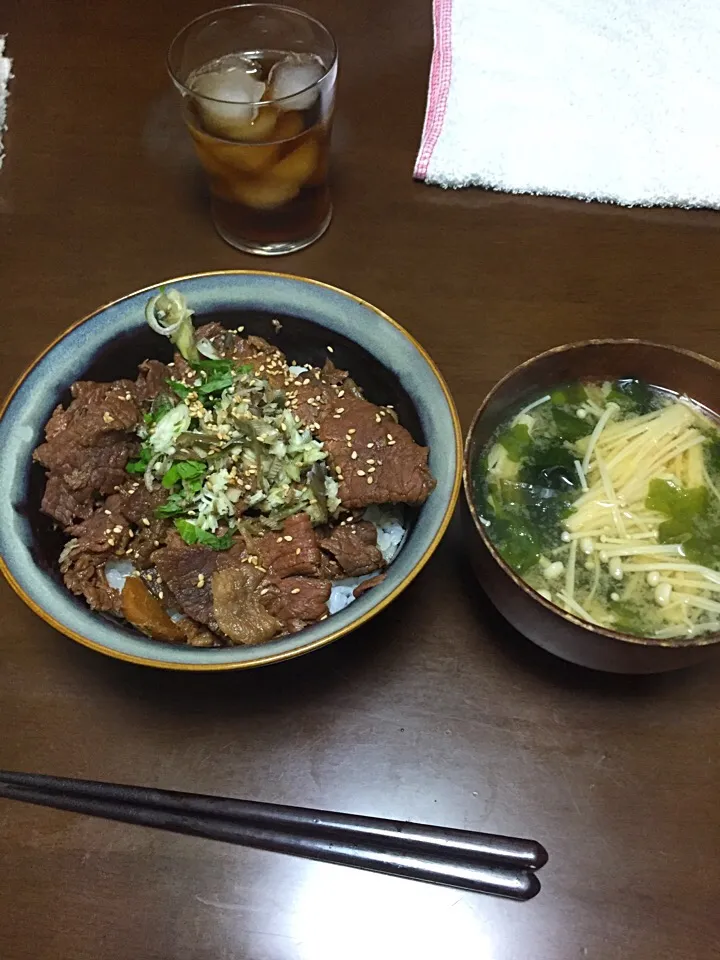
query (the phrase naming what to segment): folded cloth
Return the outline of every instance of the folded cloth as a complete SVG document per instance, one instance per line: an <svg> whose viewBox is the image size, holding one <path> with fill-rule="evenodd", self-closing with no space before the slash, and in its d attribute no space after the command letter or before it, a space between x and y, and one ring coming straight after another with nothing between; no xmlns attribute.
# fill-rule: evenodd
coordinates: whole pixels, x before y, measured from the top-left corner
<svg viewBox="0 0 720 960"><path fill-rule="evenodd" d="M0 168L2 165L4 154L2 139L2 134L6 126L6 104L8 92L8 84L11 74L11 60L4 56L4 54L6 36L0 36Z"/></svg>
<svg viewBox="0 0 720 960"><path fill-rule="evenodd" d="M435 39L426 116L414 177L445 187L476 185L507 192L558 195L628 204L720 208L720 5L714 0L434 0Z"/></svg>

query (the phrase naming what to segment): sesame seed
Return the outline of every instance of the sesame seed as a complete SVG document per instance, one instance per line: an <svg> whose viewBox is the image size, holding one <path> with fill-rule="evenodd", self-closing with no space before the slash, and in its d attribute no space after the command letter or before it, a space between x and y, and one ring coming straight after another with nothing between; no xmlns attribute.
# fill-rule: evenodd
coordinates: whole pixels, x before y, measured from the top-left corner
<svg viewBox="0 0 720 960"><path fill-rule="evenodd" d="M328 352L330 353L334 353L334 350L332 346L328 345L327 348Z"/></svg>
<svg viewBox="0 0 720 960"><path fill-rule="evenodd" d="M337 398L341 398L344 397L345 393L345 391L344 390L340 390L337 395L339 397Z"/></svg>
<svg viewBox="0 0 720 960"><path fill-rule="evenodd" d="M358 470L357 471L357 475L363 477L361 476L365 476L365 471L360 469Z"/></svg>
<svg viewBox="0 0 720 960"><path fill-rule="evenodd" d="M164 595L163 591L159 591L158 594L159 599L163 599Z"/></svg>
<svg viewBox="0 0 720 960"><path fill-rule="evenodd" d="M371 442L367 443L367 449L372 449L374 446L375 445Z"/></svg>
<svg viewBox="0 0 720 960"><path fill-rule="evenodd" d="M344 413L345 408L344 407L340 407L336 408L336 414L340 414Z"/></svg>
<svg viewBox="0 0 720 960"><path fill-rule="evenodd" d="M355 428L349 428L348 433L349 434L354 434L357 432Z"/></svg>
<svg viewBox="0 0 720 960"><path fill-rule="evenodd" d="M368 473L374 473L376 469L374 466L370 466L372 467L369 467Z"/></svg>
<svg viewBox="0 0 720 960"><path fill-rule="evenodd" d="M367 481L368 484L372 484L373 482L373 478L372 476L368 476Z"/></svg>
<svg viewBox="0 0 720 960"><path fill-rule="evenodd" d="M113 532L116 533L122 533L123 529L124 528L120 525L115 525L117 526L113 527Z"/></svg>
<svg viewBox="0 0 720 960"><path fill-rule="evenodd" d="M129 529L128 532L128 534L130 538L134 538L135 534L133 530Z"/></svg>
<svg viewBox="0 0 720 960"><path fill-rule="evenodd" d="M266 587L262 589L261 589L260 593L261 597L262 595L266 595L269 591L269 589L270 588Z"/></svg>
<svg viewBox="0 0 720 960"><path fill-rule="evenodd" d="M368 459L367 462L368 464L373 465L375 462L375 460L373 459Z"/></svg>
<svg viewBox="0 0 720 960"><path fill-rule="evenodd" d="M257 568L258 571L263 573L267 572L266 568L262 567L258 563Z"/></svg>
<svg viewBox="0 0 720 960"><path fill-rule="evenodd" d="M356 460L358 455L356 451L353 451L351 455L351 459Z"/></svg>
<svg viewBox="0 0 720 960"><path fill-rule="evenodd" d="M392 439L388 441L388 446L391 446L396 444L396 440Z"/></svg>
<svg viewBox="0 0 720 960"><path fill-rule="evenodd" d="M301 551L301 548L297 547L299 548L296 548L295 553L296 555L300 555Z"/></svg>
<svg viewBox="0 0 720 960"><path fill-rule="evenodd" d="M107 542L110 546L114 546L115 544L115 542L114 538L110 537Z"/></svg>
<svg viewBox="0 0 720 960"><path fill-rule="evenodd" d="M159 547L160 545L160 541L158 540L154 540L153 542L154 546Z"/></svg>
<svg viewBox="0 0 720 960"><path fill-rule="evenodd" d="M110 413L106 411L106 412L103 413L103 421L106 423L110 423L114 422L114 419Z"/></svg>
<svg viewBox="0 0 720 960"><path fill-rule="evenodd" d="M375 417L375 421L378 423L382 422L381 421L381 416L378 414L376 414Z"/></svg>
<svg viewBox="0 0 720 960"><path fill-rule="evenodd" d="M104 514L109 515L111 515L111 511L107 509L105 509L104 512Z"/></svg>
<svg viewBox="0 0 720 960"><path fill-rule="evenodd" d="M386 436L387 440L390 441L393 439L392 435L388 433Z"/></svg>
<svg viewBox="0 0 720 960"><path fill-rule="evenodd" d="M290 593L294 595L300 593L300 588L293 588Z"/></svg>
<svg viewBox="0 0 720 960"><path fill-rule="evenodd" d="M141 519L141 523L146 526L150 527L150 521L148 518L144 517L142 518Z"/></svg>
<svg viewBox="0 0 720 960"><path fill-rule="evenodd" d="M281 544L283 541L283 537L281 536L279 537L278 537L276 542L279 544Z"/></svg>
<svg viewBox="0 0 720 960"><path fill-rule="evenodd" d="M334 419L339 419L341 418L339 414L335 414L331 417Z"/></svg>
<svg viewBox="0 0 720 960"><path fill-rule="evenodd" d="M292 542L293 538L292 536L288 535L284 535L283 539L287 542Z"/></svg>

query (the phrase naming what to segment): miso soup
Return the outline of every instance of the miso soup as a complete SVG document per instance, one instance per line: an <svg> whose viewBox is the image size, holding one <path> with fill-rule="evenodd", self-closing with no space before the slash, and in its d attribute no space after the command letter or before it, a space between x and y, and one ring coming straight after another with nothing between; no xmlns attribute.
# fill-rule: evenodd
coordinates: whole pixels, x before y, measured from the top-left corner
<svg viewBox="0 0 720 960"><path fill-rule="evenodd" d="M544 598L577 617L603 627L643 637L680 641L720 630L720 428L690 400L634 379L611 382L576 382L559 386L523 407L500 428L474 466L474 496L479 515L493 544L507 563Z"/></svg>

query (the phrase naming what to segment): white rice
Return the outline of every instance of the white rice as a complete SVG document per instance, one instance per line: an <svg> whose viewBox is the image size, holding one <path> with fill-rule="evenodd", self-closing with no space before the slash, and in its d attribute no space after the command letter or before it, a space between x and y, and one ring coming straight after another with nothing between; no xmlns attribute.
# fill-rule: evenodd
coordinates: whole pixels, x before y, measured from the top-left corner
<svg viewBox="0 0 720 960"><path fill-rule="evenodd" d="M406 534L403 508L399 505L381 507L374 505L367 508L362 518L374 524L377 532L377 545L385 561L389 565L398 553ZM328 606L331 615L344 609L356 599L353 592L358 585L376 575L381 571L365 575L334 582L332 586Z"/></svg>
<svg viewBox="0 0 720 960"><path fill-rule="evenodd" d="M404 525L404 512L402 506L396 505L382 507L374 505L367 508L363 515L363 519L373 523L377 531L377 545L385 561L389 565L395 557L401 546L406 532Z"/></svg>
<svg viewBox="0 0 720 960"><path fill-rule="evenodd" d="M136 573L136 569L130 561L119 559L111 559L106 562L104 569L106 579L110 587L122 592L126 579Z"/></svg>

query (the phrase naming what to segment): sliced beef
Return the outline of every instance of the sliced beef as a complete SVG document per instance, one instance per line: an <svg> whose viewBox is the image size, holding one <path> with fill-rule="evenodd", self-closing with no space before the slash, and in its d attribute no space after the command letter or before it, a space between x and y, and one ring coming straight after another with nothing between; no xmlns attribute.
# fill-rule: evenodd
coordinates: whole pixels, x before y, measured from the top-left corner
<svg viewBox="0 0 720 960"><path fill-rule="evenodd" d="M43 512L57 521L66 528L75 521L86 519L91 515L94 509L94 504L87 494L85 490L74 491L67 486L60 475L50 475L47 480L41 506Z"/></svg>
<svg viewBox="0 0 720 960"><path fill-rule="evenodd" d="M69 529L75 537L65 546L60 561L60 569L66 584L73 593L84 596L92 609L121 613L121 597L119 592L108 585L104 571L104 565L110 558L123 555L130 538L129 526L122 516L100 507L87 520Z"/></svg>
<svg viewBox="0 0 720 960"><path fill-rule="evenodd" d="M79 551L74 555L70 555L67 561L61 564L65 584L72 593L84 597L91 609L119 614L122 614L120 592L110 587L107 583L103 568L107 558L100 555Z"/></svg>
<svg viewBox="0 0 720 960"><path fill-rule="evenodd" d="M321 377L323 381L332 386L339 387L343 386L348 378L348 372L340 369L335 366L333 362L327 359L321 371Z"/></svg>
<svg viewBox="0 0 720 960"><path fill-rule="evenodd" d="M185 617L177 621L177 625L182 632L188 645L196 647L205 648L222 647L223 643L218 636L214 634L204 626L189 618Z"/></svg>
<svg viewBox="0 0 720 960"><path fill-rule="evenodd" d="M269 574L282 578L294 575L319 576L321 556L314 530L308 515L303 512L286 519L281 531L269 533L251 544L251 552L257 555L260 564Z"/></svg>
<svg viewBox="0 0 720 960"><path fill-rule="evenodd" d="M287 362L281 352L262 338L253 336L244 337L213 322L198 328L196 332L196 339L205 339L209 341L220 356L253 366L256 371L268 379L273 385L282 386L287 375ZM190 366L179 353L176 352L170 373L174 378L188 382L195 374Z"/></svg>
<svg viewBox="0 0 720 960"><path fill-rule="evenodd" d="M189 546L171 532L167 545L154 553L153 558L159 575L182 612L194 621L228 637L233 643L246 644L261 642L280 632L297 630L327 615L327 600L330 594L330 582L312 577L296 576L281 577L270 572L238 544L228 551L216 551L200 546ZM288 569L281 561L279 569Z"/></svg>
<svg viewBox="0 0 720 960"><path fill-rule="evenodd" d="M436 484L427 466L428 450L416 444L406 429L397 424L389 412L357 397L346 395L331 414L327 413L321 418L317 434L328 452L330 465L338 481L340 498L345 509L363 508L371 504L400 503L418 505L424 502Z"/></svg>
<svg viewBox="0 0 720 960"><path fill-rule="evenodd" d="M231 566L238 566L246 554L243 547L236 546L227 551L216 551L204 546L188 545L172 531L168 537L166 546L155 551L152 558L161 579L167 586L181 611L188 616L213 630L217 628L213 613L212 580L216 570Z"/></svg>
<svg viewBox="0 0 720 960"><path fill-rule="evenodd" d="M374 525L366 521L361 521L354 523L343 523L332 529L328 536L320 540L320 547L333 556L347 577L360 576L380 570L384 565L383 557L377 546L377 532Z"/></svg>
<svg viewBox="0 0 720 960"><path fill-rule="evenodd" d="M99 498L109 494L126 480L125 466L138 449L138 443L134 438L115 433L100 436L92 446L83 447L76 443L72 435L68 433L39 447L35 453L34 458L50 470L42 503L42 511L66 527L78 520L88 519Z"/></svg>
<svg viewBox="0 0 720 960"><path fill-rule="evenodd" d="M289 577L266 584L261 590L266 589L268 593L262 594L263 603L274 617L282 623L286 632L294 632L322 619L328 615L327 602L330 596L331 588L329 581L306 577Z"/></svg>
<svg viewBox="0 0 720 960"><path fill-rule="evenodd" d="M139 419L139 409L132 392L133 383L121 380L110 384L78 382L71 389L73 399L67 409L57 406L46 428L46 442L35 450L34 459L50 471L42 504L43 511L67 527L77 520L88 519L98 496L106 496L126 480L125 465L139 446L133 432Z"/></svg>
<svg viewBox="0 0 720 960"><path fill-rule="evenodd" d="M343 570L334 558L325 552L321 550L321 558L319 576L322 579L333 581L344 577Z"/></svg>
<svg viewBox="0 0 720 960"><path fill-rule="evenodd" d="M264 605L260 590L266 575L247 562L237 567L228 567L216 571L212 580L213 609L215 621L220 631L236 645L253 645L267 641L281 631L282 623L272 615Z"/></svg>
<svg viewBox="0 0 720 960"><path fill-rule="evenodd" d="M386 578L386 574L383 573L365 580L361 583L353 590L353 594L356 599L358 598L371 589L382 583Z"/></svg>
<svg viewBox="0 0 720 960"><path fill-rule="evenodd" d="M134 384L133 392L137 400L142 403L149 403L161 394L168 392L167 379L171 378L172 372L166 364L156 360L146 360L139 366L139 375Z"/></svg>
<svg viewBox="0 0 720 960"><path fill-rule="evenodd" d="M218 552L202 546L189 546L180 541L181 545L169 544L153 553L153 560L160 577L170 590L180 610L197 621L214 629L212 594L212 578L217 568Z"/></svg>
<svg viewBox="0 0 720 960"><path fill-rule="evenodd" d="M151 556L166 539L168 532L171 528L171 521L155 518L155 510L166 501L168 493L161 485L152 491L148 491L143 481L128 483L119 493L111 495L106 501L105 506L118 513L134 525L134 536L126 551L126 558L139 568L144 569L151 565Z"/></svg>

